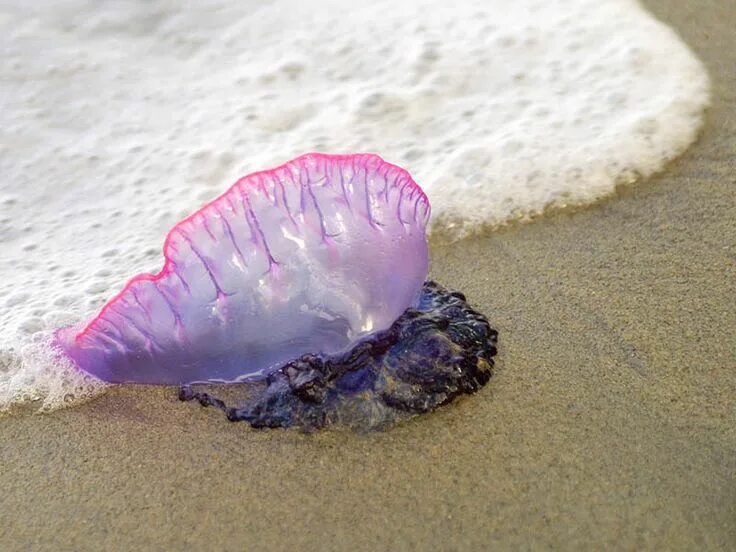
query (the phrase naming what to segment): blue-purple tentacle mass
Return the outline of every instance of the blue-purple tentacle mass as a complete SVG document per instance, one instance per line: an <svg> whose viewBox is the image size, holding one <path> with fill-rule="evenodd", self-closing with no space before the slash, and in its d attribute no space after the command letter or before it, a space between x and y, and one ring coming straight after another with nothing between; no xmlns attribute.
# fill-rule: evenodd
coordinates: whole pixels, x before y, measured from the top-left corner
<svg viewBox="0 0 736 552"><path fill-rule="evenodd" d="M340 426L363 430L387 428L399 420L431 411L463 394L474 393L490 380L496 352L497 331L491 328L486 318L469 306L463 294L449 290L433 282L426 282L415 306L407 309L391 327L368 337L346 352L335 355L305 355L286 364L267 378L265 386L251 388L247 398L230 406L212 391L197 391L191 386L181 387L180 400L200 402L203 406L214 406L224 411L230 421L244 421L255 427L298 427L307 431L333 426Z"/></svg>

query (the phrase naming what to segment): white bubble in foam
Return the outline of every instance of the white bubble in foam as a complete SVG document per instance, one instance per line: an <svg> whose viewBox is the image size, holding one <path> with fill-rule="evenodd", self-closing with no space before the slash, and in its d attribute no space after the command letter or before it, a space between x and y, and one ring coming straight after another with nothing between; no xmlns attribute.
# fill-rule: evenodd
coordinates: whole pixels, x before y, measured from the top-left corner
<svg viewBox="0 0 736 552"><path fill-rule="evenodd" d="M0 22L4 72L0 73L0 244L0 352L1 360L0 408L34 397L41 405L66 404L63 396L88 398L99 390L65 393L79 382L39 344L58 325L87 318L134 273L160 267L163 236L174 223L247 172L273 166L312 149L334 152L372 151L408 168L426 190L433 204L432 231L462 235L543 212L550 207L590 202L612 192L616 184L647 176L684 150L695 139L708 98L708 78L701 64L674 33L631 0L433 0L351 2L279 0L257 4L214 0L181 8L176 4L39 0L5 7Z"/></svg>

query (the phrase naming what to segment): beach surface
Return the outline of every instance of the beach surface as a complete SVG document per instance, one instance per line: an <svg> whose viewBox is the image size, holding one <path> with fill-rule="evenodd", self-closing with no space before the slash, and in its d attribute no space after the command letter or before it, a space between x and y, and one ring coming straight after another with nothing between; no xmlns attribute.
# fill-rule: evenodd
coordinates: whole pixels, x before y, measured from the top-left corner
<svg viewBox="0 0 736 552"><path fill-rule="evenodd" d="M382 433L259 431L225 421L220 412L179 402L173 388L119 386L89 404L44 415L7 416L0 421L0 550L156 550L171 549L250 550L374 550L603 549L736 550L736 148L736 11L730 2L709 0L695 3L651 0L644 5L676 30L705 63L713 80L713 104L699 142L658 176L591 207L556 213L448 246L432 244L432 278L458 290L500 330L498 365L490 384L478 394Z"/></svg>

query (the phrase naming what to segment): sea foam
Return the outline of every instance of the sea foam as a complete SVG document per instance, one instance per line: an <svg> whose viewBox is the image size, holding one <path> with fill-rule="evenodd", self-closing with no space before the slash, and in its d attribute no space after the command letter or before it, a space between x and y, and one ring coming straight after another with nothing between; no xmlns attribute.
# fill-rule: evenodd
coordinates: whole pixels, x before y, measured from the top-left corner
<svg viewBox="0 0 736 552"><path fill-rule="evenodd" d="M708 99L708 77L702 65L673 32L630 0L398 2L292 2L207 2L185 9L157 3L36 2L0 7L0 40L3 50L0 123L0 411L25 402L48 409L90 398L105 388L60 362L44 345L49 329L88 317L134 273L160 269L162 237L175 222L227 188L240 175L279 163L307 151L372 151L408 168L428 193L433 207L432 232L456 238L565 205L589 203L612 192L617 184L652 174L695 140Z"/></svg>

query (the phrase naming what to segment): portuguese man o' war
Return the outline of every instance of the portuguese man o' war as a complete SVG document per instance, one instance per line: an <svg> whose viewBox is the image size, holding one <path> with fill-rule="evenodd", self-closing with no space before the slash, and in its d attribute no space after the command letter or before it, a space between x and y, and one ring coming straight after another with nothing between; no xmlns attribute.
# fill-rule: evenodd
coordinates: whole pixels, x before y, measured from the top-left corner
<svg viewBox="0 0 736 552"><path fill-rule="evenodd" d="M223 408L231 420L246 420L256 427L297 426L310 430L336 424L357 427L383 427L408 415L429 411L461 394L476 391L489 380L497 335L485 318L468 306L463 295L426 280L428 269L428 250L425 230L431 210L427 197L406 171L371 154L339 155L307 154L271 170L254 173L237 181L228 191L173 227L164 243L164 266L159 273L137 275L88 323L56 330L56 344L78 368L110 383L181 384L180 398ZM266 383L244 403L233 408L208 393L193 391L191 383L238 383L256 380Z"/></svg>

